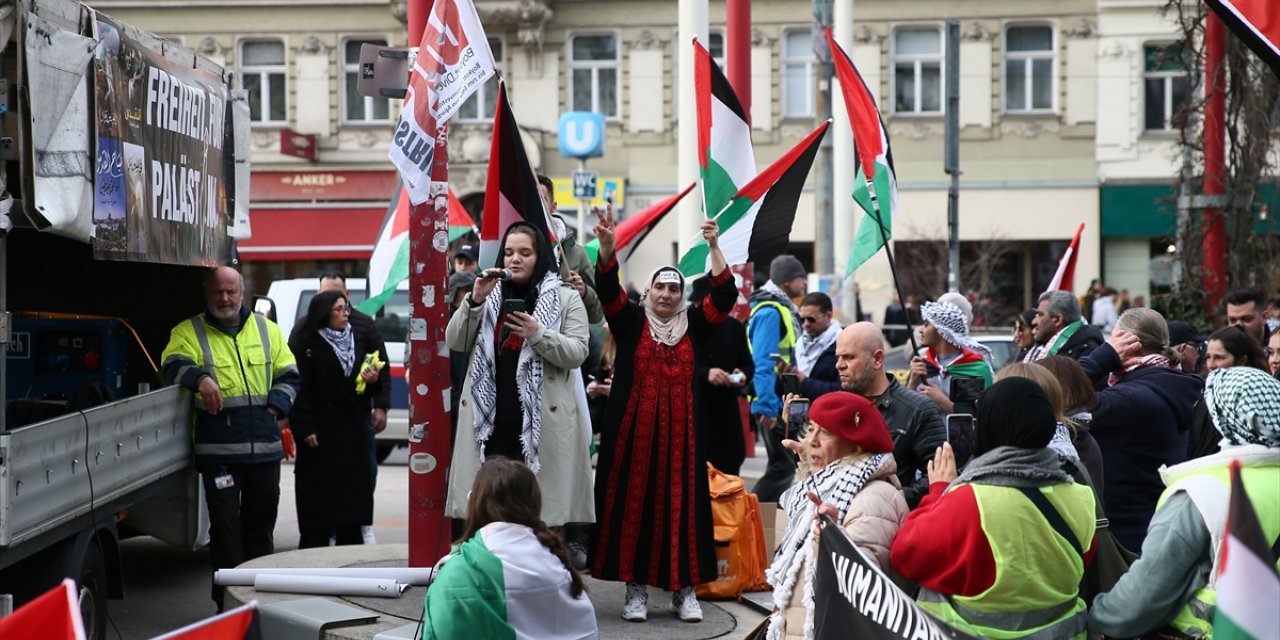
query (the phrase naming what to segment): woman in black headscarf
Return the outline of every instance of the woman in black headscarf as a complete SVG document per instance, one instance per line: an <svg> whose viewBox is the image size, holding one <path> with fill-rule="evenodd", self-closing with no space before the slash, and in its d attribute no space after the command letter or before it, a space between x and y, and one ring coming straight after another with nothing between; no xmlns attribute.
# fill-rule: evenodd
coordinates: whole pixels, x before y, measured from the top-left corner
<svg viewBox="0 0 1280 640"><path fill-rule="evenodd" d="M339 544L362 544L361 525L371 525L373 512L373 476L368 417L380 384L377 370L362 372L364 357L375 350L361 334L353 333L349 320L351 305L343 292L327 291L315 295L310 302L305 323L289 342L303 379L290 415L290 426L299 445L294 471L296 504L300 535L299 548L327 546L333 536ZM366 381L362 391L356 392L357 382L361 377Z"/></svg>
<svg viewBox="0 0 1280 640"><path fill-rule="evenodd" d="M929 466L930 492L903 524L890 550L893 568L901 575L921 583L920 605L945 623L973 637L1015 638L1032 635L1049 638L1083 637L1086 628L1085 605L1078 593L1086 558L1093 550L1096 504L1090 487L1074 483L1062 469L1057 454L1048 447L1058 421L1043 389L1029 378L1008 378L993 385L979 399L973 458L958 475L950 445L944 443Z"/></svg>

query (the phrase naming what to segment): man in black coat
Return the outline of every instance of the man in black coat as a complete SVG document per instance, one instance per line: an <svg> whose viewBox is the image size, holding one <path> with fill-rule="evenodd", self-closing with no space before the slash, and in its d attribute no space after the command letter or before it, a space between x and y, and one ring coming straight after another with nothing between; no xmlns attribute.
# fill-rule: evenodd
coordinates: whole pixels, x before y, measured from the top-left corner
<svg viewBox="0 0 1280 640"><path fill-rule="evenodd" d="M799 382L800 395L811 400L824 394L841 390L839 374L836 368L836 339L842 328L840 324L833 316L833 302L827 294L820 292L809 293L801 302L799 308L803 332L795 349L795 363L785 372L795 374Z"/></svg>

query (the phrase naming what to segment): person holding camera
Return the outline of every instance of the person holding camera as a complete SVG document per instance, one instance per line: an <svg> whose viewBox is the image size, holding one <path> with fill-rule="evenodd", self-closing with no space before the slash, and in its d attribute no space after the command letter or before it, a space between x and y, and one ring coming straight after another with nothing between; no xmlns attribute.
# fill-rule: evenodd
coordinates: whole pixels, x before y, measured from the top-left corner
<svg viewBox="0 0 1280 640"><path fill-rule="evenodd" d="M445 511L450 518L463 519L467 514L467 497L480 466L486 460L499 455L526 463L537 476L543 498L541 517L550 526L594 522L588 409L578 406L577 370L588 355L588 329L586 312L578 292L561 281L553 249L543 231L523 221L509 227L503 239L498 268L487 268L478 275L471 292L450 319L445 338L450 349L470 354L471 364L462 390Z"/></svg>
<svg viewBox="0 0 1280 640"><path fill-rule="evenodd" d="M696 346L701 363L695 371L695 378L701 387L702 400L699 410L699 436L702 440L706 460L719 470L730 475L739 475L746 454L744 426L739 401L754 375L754 365L743 324L733 317L726 317L722 323L712 329L706 340ZM703 277L692 282L691 305L701 305L710 293L710 279Z"/></svg>
<svg viewBox="0 0 1280 640"><path fill-rule="evenodd" d="M951 302L925 302L921 310L922 319L921 332L924 354L912 357L908 387L920 392L936 404L943 413L955 413L958 401L966 413L973 413L977 394L991 385L994 373L991 366L989 349L969 336L966 316L963 310ZM956 380L966 378L972 381L953 385Z"/></svg>
<svg viewBox="0 0 1280 640"><path fill-rule="evenodd" d="M596 281L608 324L617 345L610 400L599 452L596 491L598 522L592 542L590 559L594 578L628 583L622 618L641 623L648 617L648 585L673 591L670 610L684 622L701 622L702 612L692 587L718 577L707 469L697 435L696 417L703 398L694 374L703 363L699 345L705 343L713 327L724 322L739 295L718 243L718 223L707 219L700 227L711 257L710 293L703 305L691 306L684 302L684 275L675 266L662 266L651 275L639 304L630 301L620 284L613 213L610 206L594 229L599 242Z"/></svg>

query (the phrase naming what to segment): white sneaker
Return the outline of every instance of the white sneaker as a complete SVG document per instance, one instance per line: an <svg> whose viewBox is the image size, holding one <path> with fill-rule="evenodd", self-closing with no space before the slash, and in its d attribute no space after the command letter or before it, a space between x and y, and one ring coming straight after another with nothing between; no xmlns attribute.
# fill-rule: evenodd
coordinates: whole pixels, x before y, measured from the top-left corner
<svg viewBox="0 0 1280 640"><path fill-rule="evenodd" d="M361 528L363 543L367 545L376 544L376 537L371 525L362 525Z"/></svg>
<svg viewBox="0 0 1280 640"><path fill-rule="evenodd" d="M626 600L622 616L623 619L634 622L643 622L647 620L647 589L644 585L640 585L635 583L627 583Z"/></svg>
<svg viewBox="0 0 1280 640"><path fill-rule="evenodd" d="M677 592L673 592L670 609L672 613L677 615L682 621L694 623L702 621L703 617L702 610L692 587L685 587Z"/></svg>

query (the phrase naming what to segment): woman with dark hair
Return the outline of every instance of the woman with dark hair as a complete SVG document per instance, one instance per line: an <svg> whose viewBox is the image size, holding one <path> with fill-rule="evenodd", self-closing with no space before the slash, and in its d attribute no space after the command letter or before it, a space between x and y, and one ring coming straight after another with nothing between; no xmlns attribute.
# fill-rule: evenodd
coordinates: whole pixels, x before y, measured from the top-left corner
<svg viewBox="0 0 1280 640"><path fill-rule="evenodd" d="M341 291L324 291L312 297L304 325L293 337L289 345L297 361L302 383L289 417L292 431L299 444L294 468L296 505L300 535L299 548L328 546L332 536L338 545L363 544L361 527L373 523L373 460L371 455L368 417L381 383L377 371L362 367L366 356L376 350L361 333L353 332L349 319L351 308L348 298ZM365 383L363 390L357 393L357 382L361 378Z"/></svg>
<svg viewBox="0 0 1280 640"><path fill-rule="evenodd" d="M567 549L541 518L542 498L538 481L526 465L500 456L484 461L472 485L463 531L453 552L441 559L425 598L422 640L469 640L481 638L540 638L573 640L598 637L597 618L581 577L571 566Z"/></svg>
<svg viewBox="0 0 1280 640"><path fill-rule="evenodd" d="M468 494L483 461L498 455L525 462L537 477L543 498L541 519L556 527L571 523L589 523L595 520L591 489L589 411L579 403L582 381L578 369L588 355L588 327L585 308L578 291L562 282L550 241L537 228L524 222L511 225L503 238L498 267L484 270L447 325L446 341L450 349L470 354L471 362L460 402L458 423L449 475L446 514L459 519L466 516ZM501 280L501 268L510 271L510 280Z"/></svg>
<svg viewBox="0 0 1280 640"><path fill-rule="evenodd" d="M710 219L701 225L711 264L711 293L700 307L684 303L684 275L675 266L660 267L650 277L640 305L628 301L620 285L612 210L608 209L594 229L600 243L596 281L608 324L617 344L611 399L599 454L596 493L598 524L591 544L592 577L628 583L623 619L640 623L648 618L647 584L672 591L671 611L686 622L701 622L702 613L692 587L718 578L707 469L696 431L696 418L702 397L694 376L703 359L698 347L733 308L739 294L718 245L718 223Z"/></svg>
<svg viewBox="0 0 1280 640"><path fill-rule="evenodd" d="M1035 344L1035 334L1033 326L1037 313L1036 309L1027 309L1014 318L1014 329L1013 340L1019 350L1014 362L1023 362L1027 353Z"/></svg>
<svg viewBox="0 0 1280 640"><path fill-rule="evenodd" d="M1047 447L1056 430L1055 414L1043 389L1031 379L1013 377L996 382L979 399L973 458L958 475L950 444L944 444L929 465L930 492L904 522L893 543L890 556L893 567L901 576L918 581L922 588L917 603L946 624L972 637L1015 638L1030 636L1046 638L1084 637L1086 608L1078 592L1087 557L1094 551L1095 502L1091 488L1075 483L1063 469L1058 455Z"/></svg>
<svg viewBox="0 0 1280 640"><path fill-rule="evenodd" d="M1249 366L1270 373L1262 345L1239 325L1230 325L1213 332L1209 337L1206 349L1206 364L1209 371L1238 366Z"/></svg>

